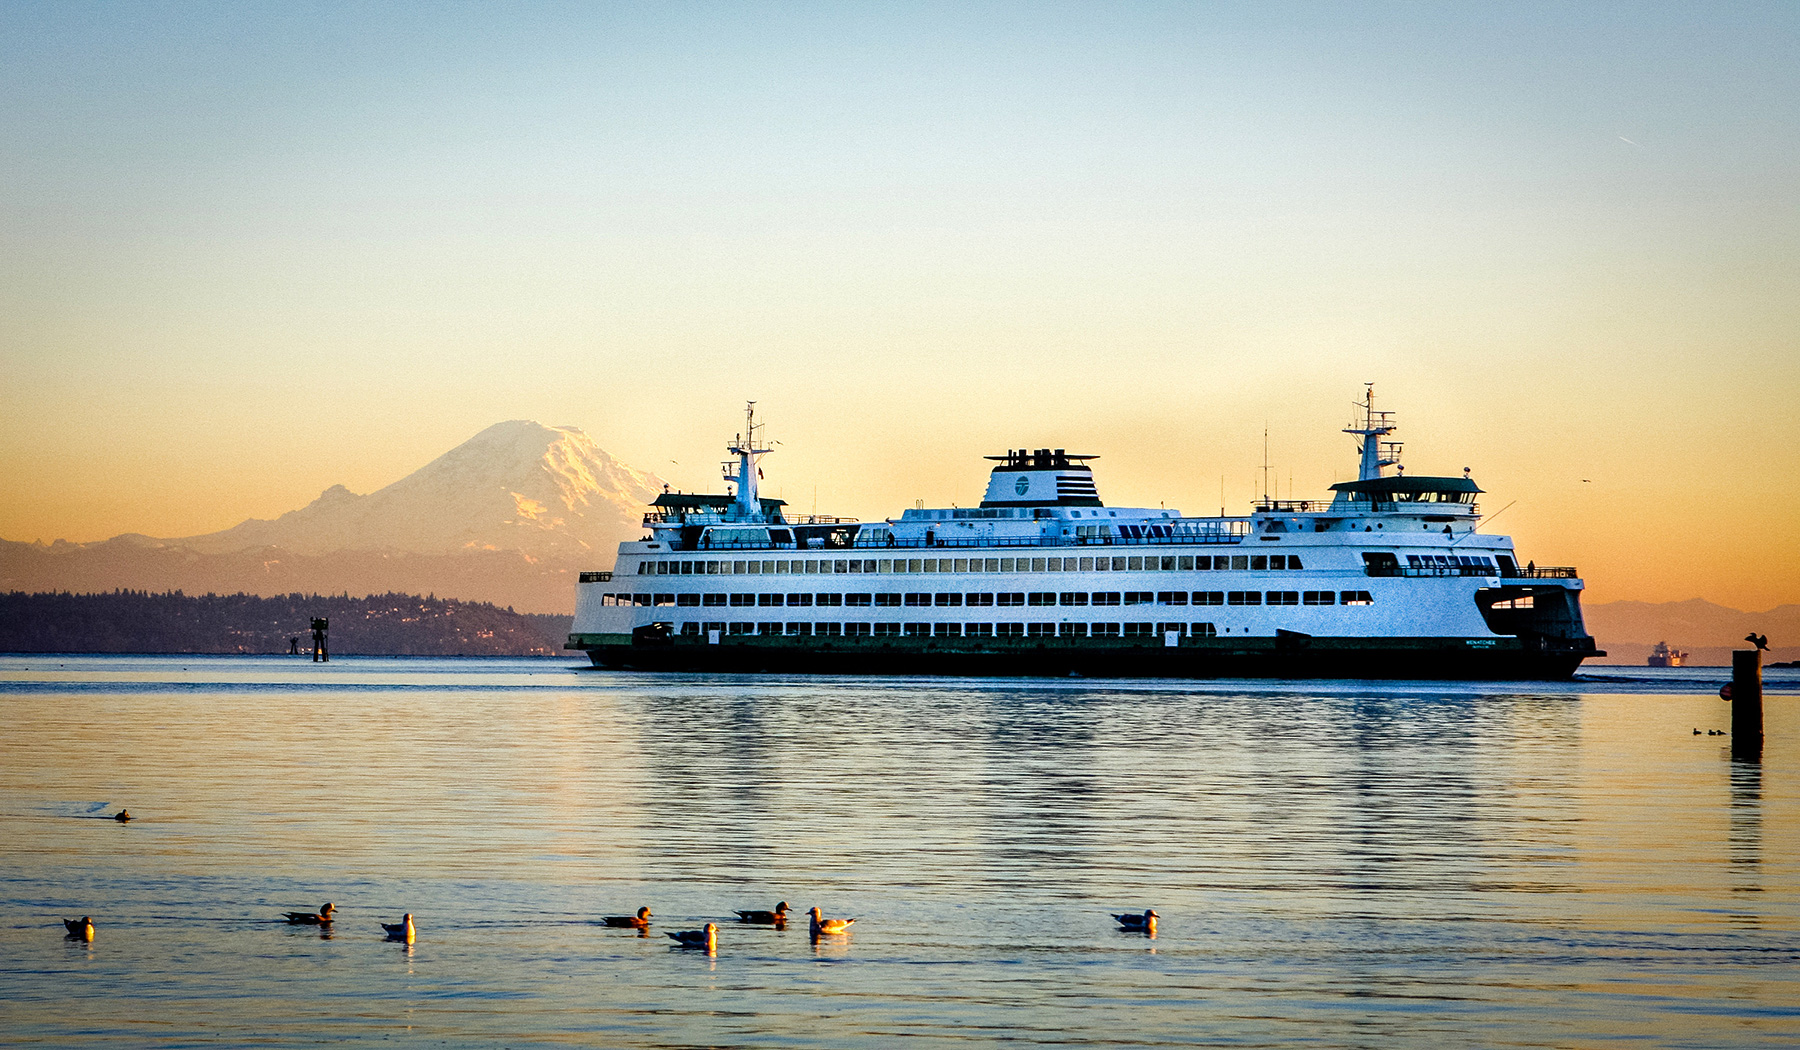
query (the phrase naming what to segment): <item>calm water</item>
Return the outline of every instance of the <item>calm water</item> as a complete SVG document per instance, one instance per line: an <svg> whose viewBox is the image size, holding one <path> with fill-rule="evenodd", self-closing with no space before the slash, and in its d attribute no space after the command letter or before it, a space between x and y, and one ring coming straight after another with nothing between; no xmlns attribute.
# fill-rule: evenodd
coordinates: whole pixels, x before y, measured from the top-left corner
<svg viewBox="0 0 1800 1050"><path fill-rule="evenodd" d="M0 1033L9 1044L266 1045L388 1040L436 1045L875 1046L893 1042L1254 1046L1748 1046L1800 1044L1800 684L1772 671L1763 764L1734 765L1704 729L1729 726L1717 669L1604 671L1561 685L668 678L577 670L565 661L195 658L0 657ZM781 900L860 919L850 936L811 945L803 923L786 932L725 925L716 957L675 948L660 934ZM1156 939L1117 932L1107 913L1151 906L1164 916ZM340 908L331 936L271 920L329 900ZM650 938L601 927L595 919L649 905L657 915ZM415 947L385 942L378 926L410 910L422 931ZM65 939L58 919L87 913L100 929L91 945ZM140 819L126 826L102 818L122 805Z"/></svg>

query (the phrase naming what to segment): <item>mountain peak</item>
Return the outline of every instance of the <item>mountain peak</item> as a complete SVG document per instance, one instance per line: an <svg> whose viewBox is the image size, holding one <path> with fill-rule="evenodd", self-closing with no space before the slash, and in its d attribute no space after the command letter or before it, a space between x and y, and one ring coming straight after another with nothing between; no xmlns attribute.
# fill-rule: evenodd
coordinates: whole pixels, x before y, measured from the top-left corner
<svg viewBox="0 0 1800 1050"><path fill-rule="evenodd" d="M434 555L460 550L518 550L536 557L582 555L610 561L612 546L635 532L642 509L662 487L660 478L624 465L603 451L578 427L554 427L523 419L493 424L412 473L375 492L359 496L336 484L308 505L271 521L251 520L223 532L182 540L199 551L224 552L275 546L313 555L348 550L391 550Z"/></svg>
<svg viewBox="0 0 1800 1050"><path fill-rule="evenodd" d="M352 501L358 498L352 491L342 484L334 484L322 492L309 506L314 507L336 504Z"/></svg>

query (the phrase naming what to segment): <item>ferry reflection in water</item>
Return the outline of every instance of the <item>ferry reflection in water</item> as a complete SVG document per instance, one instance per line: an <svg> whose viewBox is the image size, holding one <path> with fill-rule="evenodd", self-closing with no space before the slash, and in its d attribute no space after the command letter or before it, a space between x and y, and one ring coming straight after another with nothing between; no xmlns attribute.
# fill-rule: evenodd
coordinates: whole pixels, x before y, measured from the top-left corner
<svg viewBox="0 0 1800 1050"><path fill-rule="evenodd" d="M1624 1039L1655 1045L1788 1044L1800 1039L1792 992L1800 967L1793 676L1770 672L1764 766L1734 765L1701 729L1727 724L1707 668L1519 688L1433 683L1232 683L659 677L581 672L550 661L338 660L304 669L272 659L0 658L8 743L0 769L0 859L9 875L0 905L0 1019L12 1043L166 1045L414 1038L456 1046L510 1043L886 1045L901 1036L949 1044L1003 1036L1027 1044L1587 1045ZM731 923L732 910L781 900L860 920L850 935L813 944L800 932ZM331 898L339 909L328 941L278 920L296 904ZM717 956L670 950L660 931L698 928L720 922ZM397 952L377 924L407 911L420 923L418 943ZM1114 913L1157 910L1157 939L1119 935ZM66 943L58 917L91 913L102 931L92 944ZM650 905L653 937L595 922ZM98 803L132 808L131 825L87 818Z"/></svg>

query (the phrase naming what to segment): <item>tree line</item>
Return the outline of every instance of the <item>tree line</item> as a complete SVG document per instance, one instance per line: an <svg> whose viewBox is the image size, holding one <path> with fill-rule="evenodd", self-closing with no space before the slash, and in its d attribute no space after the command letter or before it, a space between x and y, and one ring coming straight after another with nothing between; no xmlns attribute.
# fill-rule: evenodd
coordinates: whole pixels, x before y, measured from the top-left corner
<svg viewBox="0 0 1800 1050"><path fill-rule="evenodd" d="M311 650L310 619L328 618L331 655L486 656L559 655L572 619L567 616L516 613L512 608L446 598L391 593L359 597L297 593L267 597L239 593L227 595L119 590L103 593L0 593L0 652L224 654L285 654L297 645L303 653Z"/></svg>

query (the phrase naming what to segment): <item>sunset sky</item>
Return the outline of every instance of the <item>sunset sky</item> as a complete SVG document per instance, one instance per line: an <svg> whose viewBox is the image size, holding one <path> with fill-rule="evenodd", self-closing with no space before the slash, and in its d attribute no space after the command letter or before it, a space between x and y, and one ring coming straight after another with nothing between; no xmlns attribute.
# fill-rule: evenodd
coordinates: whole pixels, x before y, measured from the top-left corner
<svg viewBox="0 0 1800 1050"><path fill-rule="evenodd" d="M1207 513L1244 511L1257 490L1265 425L1281 495L1314 496L1355 472L1345 425L1366 380L1400 417L1409 473L1473 474L1524 558L1581 567L1593 601L1704 599L1756 610L1800 597L1800 3L574 4L0 3L0 538L25 541L199 534L299 507L336 482L363 493L389 483L498 420L580 425L613 455L686 488L716 489L721 445L757 398L781 451L765 460L767 490L804 509L880 518L912 505L978 502L988 454L1023 445L1093 453L1103 499Z"/></svg>

